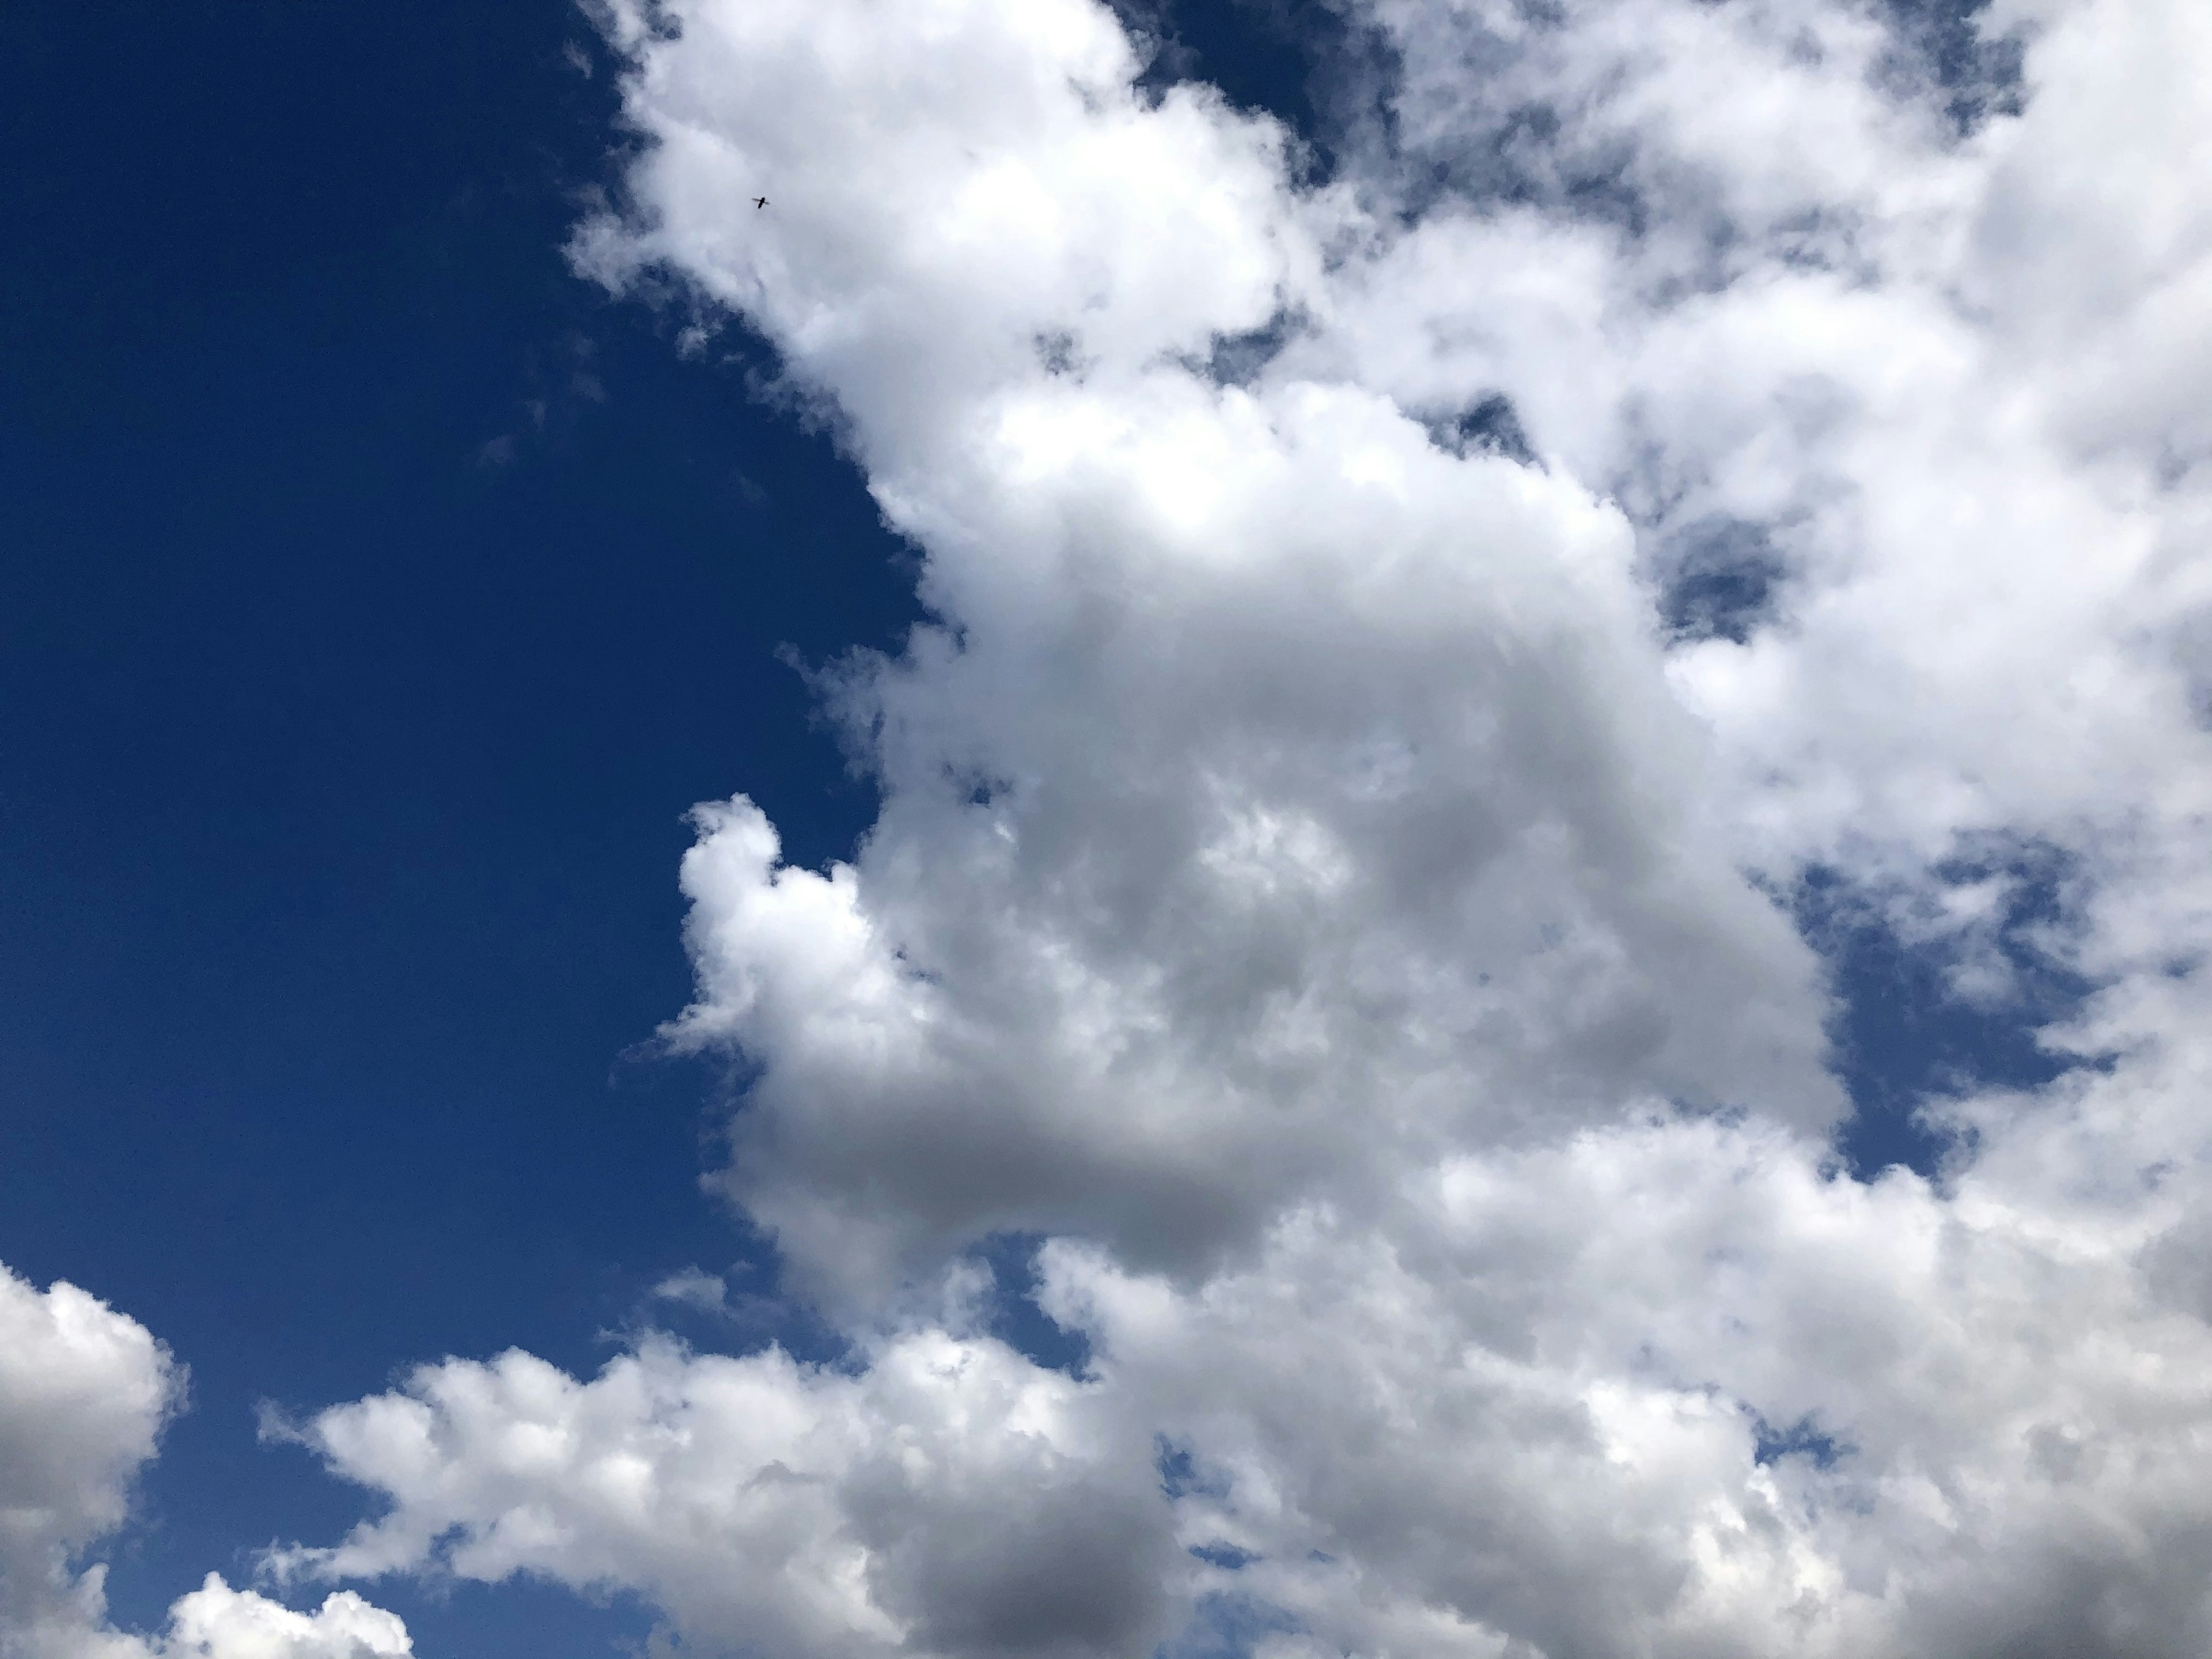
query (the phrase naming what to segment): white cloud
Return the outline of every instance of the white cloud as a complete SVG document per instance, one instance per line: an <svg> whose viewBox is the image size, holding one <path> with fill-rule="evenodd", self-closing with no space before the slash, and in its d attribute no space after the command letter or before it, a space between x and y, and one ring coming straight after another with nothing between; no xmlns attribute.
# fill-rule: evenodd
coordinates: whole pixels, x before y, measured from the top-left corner
<svg viewBox="0 0 2212 1659"><path fill-rule="evenodd" d="M1780 628L1680 653L1673 673L1739 773L1737 814L1756 857L1779 872L1812 855L1925 865L1975 831L2042 837L2111 860L2146 849L2202 807L2205 739L2189 703L2180 640L2203 606L2201 454L2185 294L2204 278L2209 219L2189 182L2207 121L2188 91L2203 60L2203 25L2185 7L2052 6L2027 61L2028 112L1955 140L1931 98L1895 100L1881 89L1897 49L1873 14L1822 3L1635 7L1584 0L1560 29L1502 30L1492 7L1382 8L1414 72L1411 145L1447 167L1496 138L1497 111L1537 106L1575 113L1552 141L1516 132L1505 148L1532 178L1604 173L1652 222L1639 237L1577 212L1559 186L1528 207L1449 197L1376 263L1314 361L1425 404L1502 388L1519 401L1534 436L1648 518L1654 549L1715 516L1765 526L1789 568Z"/></svg>
<svg viewBox="0 0 2212 1659"><path fill-rule="evenodd" d="M745 798L705 807L683 873L699 992L672 1038L741 1051L757 1073L723 1179L855 1344L848 1364L697 1356L656 1338L582 1382L525 1355L439 1364L301 1432L389 1507L337 1547L281 1558L331 1576L429 1571L639 1590L705 1651L1133 1654L1240 1642L1274 1654L2183 1655L2212 1640L2202 1571L2212 1522L2206 1006L2203 403L2212 212L2200 205L2212 27L2172 0L2053 0L1994 19L2031 22L2021 108L1965 131L1880 10L1834 0L1374 1L1406 71L1389 129L1348 134L1337 185L1293 188L1279 129L1188 87L1148 101L1112 15L1085 0L688 0L609 13L638 131L634 216L586 226L576 257L611 283L660 266L770 340L797 391L833 415L892 526L920 545L936 626L824 677L884 807L851 864L796 870ZM1931 1106L1970 1135L1942 1182L1835 1175L1821 969L1771 895L1823 865L1874 896L1986 1007L2012 995L2000 937L2026 850L2066 874L2067 916L2038 942L2098 988L2048 1041L2105 1059L2033 1092L1982 1089ZM993 1232L1042 1234L1041 1301L1091 1348L1079 1377L1038 1367L985 1334L989 1288L964 1254ZM1671 589L1763 558L1764 605L1707 639L1662 625ZM1502 396L1541 461L1517 466L1452 425Z"/></svg>
<svg viewBox="0 0 2212 1659"><path fill-rule="evenodd" d="M2212 1332L2143 1297L2108 1229L2008 1211L1979 1192L1948 1206L1903 1174L1870 1188L1819 1177L1786 1135L1677 1122L1583 1135L1543 1151L1458 1158L1427 1176L1387 1229L1309 1209L1284 1217L1252 1263L1190 1287L1129 1272L1098 1247L1057 1243L1045 1252L1045 1304L1093 1344L1085 1379L1030 1365L951 1312L872 1342L854 1371L799 1365L778 1352L726 1359L653 1342L581 1383L523 1354L425 1368L401 1392L330 1411L308 1432L336 1471L384 1493L392 1512L331 1552L289 1562L344 1576L427 1566L486 1580L525 1571L588 1590L641 1589L696 1644L842 1653L1143 1652L1232 1590L1281 1612L1280 1651L1498 1650L1794 1653L2185 1651L2208 1613L2199 1562L2212 1515L2201 1437ZM1158 1487L1163 1441L1178 1477Z"/></svg>
<svg viewBox="0 0 2212 1659"><path fill-rule="evenodd" d="M797 1364L776 1350L745 1358L694 1358L666 1342L650 1342L582 1384L525 1353L423 1368L398 1392L324 1413L307 1432L339 1472L383 1488L392 1509L333 1550L283 1557L285 1568L368 1576L431 1559L460 1577L495 1579L526 1571L586 1589L643 1589L694 1639L771 1651L860 1655L898 1650L1116 1653L1146 1648L1160 1632L1164 1576L1176 1557L1144 1451L1106 1445L1084 1389L988 1340L921 1330L878 1346L859 1375Z"/></svg>
<svg viewBox="0 0 2212 1659"><path fill-rule="evenodd" d="M671 1275L654 1286L652 1294L657 1299L671 1301L703 1313L721 1315L729 1311L728 1285L724 1279L693 1266Z"/></svg>
<svg viewBox="0 0 2212 1659"><path fill-rule="evenodd" d="M1322 309L1331 242L1365 228L1346 204L1296 199L1281 182L1275 132L1188 91L1146 108L1092 7L927 8L901 33L810 9L702 8L633 82L632 116L667 140L634 182L659 213L641 239L599 226L582 242L599 264L661 256L766 325L803 383L837 399L889 517L932 552L924 593L948 619L901 664L854 664L842 696L888 789L884 817L858 871L827 878L776 868L772 831L743 803L709 812L685 872L705 994L684 1035L737 1040L769 1065L741 1129L732 1188L817 1278L866 1298L948 1243L992 1227L1078 1225L1149 1260L1200 1261L1249 1238L1275 1206L1323 1183L1355 1196L1401 1156L1616 1114L1640 1095L1747 1103L1817 1128L1832 1116L1810 957L1702 821L1698 733L1663 689L1621 516L1569 478L1442 453L1399 406L1355 383L1303 380L1224 392L1184 361L1284 308ZM1022 234L968 229L969 204L1004 201ZM757 186L780 205L732 225L714 204ZM1047 336L1082 369L1053 373Z"/></svg>
<svg viewBox="0 0 2212 1659"><path fill-rule="evenodd" d="M408 1659L414 1650L402 1620L349 1591L332 1592L312 1615L290 1610L253 1592L232 1590L218 1575L210 1574L201 1589L179 1599L172 1610L169 1634L155 1650L160 1659Z"/></svg>
<svg viewBox="0 0 2212 1659"><path fill-rule="evenodd" d="M115 1532L128 1519L132 1485L184 1393L184 1371L146 1328L74 1285L58 1282L41 1292L0 1266L0 1654L6 1659L404 1659L412 1652L402 1621L345 1590L331 1595L315 1615L296 1613L251 1591L233 1591L217 1575L174 1604L167 1635L151 1642L113 1627L106 1620L103 1565L82 1565L81 1553Z"/></svg>
<svg viewBox="0 0 2212 1659"><path fill-rule="evenodd" d="M73 1570L75 1554L120 1526L127 1514L131 1486L181 1392L182 1378L167 1353L142 1327L65 1282L41 1292L0 1267L0 1650L12 1659L120 1659L137 1650L131 1641L104 1627L103 1569Z"/></svg>

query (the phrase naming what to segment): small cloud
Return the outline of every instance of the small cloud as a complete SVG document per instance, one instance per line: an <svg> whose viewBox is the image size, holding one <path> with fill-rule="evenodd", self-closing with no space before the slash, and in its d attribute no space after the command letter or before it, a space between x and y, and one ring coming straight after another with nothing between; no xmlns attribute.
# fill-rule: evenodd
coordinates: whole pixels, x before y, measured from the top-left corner
<svg viewBox="0 0 2212 1659"><path fill-rule="evenodd" d="M531 389L514 401L515 418L510 429L488 441L477 452L478 465L503 467L517 461L525 443L560 442L571 433L588 410L608 400L605 387L594 366L598 348L588 337L573 331L553 345L533 349L527 354L524 368Z"/></svg>
<svg viewBox="0 0 2212 1659"><path fill-rule="evenodd" d="M256 1401L254 1407L257 1441L263 1444L284 1444L304 1445L308 1443L306 1431L295 1418L276 1401L265 1398Z"/></svg>
<svg viewBox="0 0 2212 1659"><path fill-rule="evenodd" d="M651 1293L655 1299L674 1302L703 1313L727 1317L731 1311L726 1283L720 1275L711 1274L695 1266L686 1267L657 1284Z"/></svg>

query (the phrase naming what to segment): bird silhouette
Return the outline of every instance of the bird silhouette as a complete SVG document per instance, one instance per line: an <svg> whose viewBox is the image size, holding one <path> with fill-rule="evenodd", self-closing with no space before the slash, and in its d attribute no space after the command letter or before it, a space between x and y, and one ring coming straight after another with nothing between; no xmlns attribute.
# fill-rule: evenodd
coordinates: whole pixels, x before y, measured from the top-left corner
<svg viewBox="0 0 2212 1659"><path fill-rule="evenodd" d="M757 210L764 209L769 204L768 198L763 196L751 198L755 204Z"/></svg>

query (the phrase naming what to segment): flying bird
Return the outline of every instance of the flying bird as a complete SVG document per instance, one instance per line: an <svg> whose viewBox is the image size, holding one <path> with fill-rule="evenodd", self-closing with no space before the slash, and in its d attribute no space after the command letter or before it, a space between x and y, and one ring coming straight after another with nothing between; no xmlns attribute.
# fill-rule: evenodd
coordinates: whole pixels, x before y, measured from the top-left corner
<svg viewBox="0 0 2212 1659"><path fill-rule="evenodd" d="M769 204L765 196L752 198L757 210L764 209Z"/></svg>

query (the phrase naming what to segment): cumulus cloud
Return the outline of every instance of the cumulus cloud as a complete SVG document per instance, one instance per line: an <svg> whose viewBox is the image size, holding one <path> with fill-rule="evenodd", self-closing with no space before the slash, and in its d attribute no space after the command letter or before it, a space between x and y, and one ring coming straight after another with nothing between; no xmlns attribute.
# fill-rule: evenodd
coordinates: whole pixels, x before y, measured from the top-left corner
<svg viewBox="0 0 2212 1659"><path fill-rule="evenodd" d="M1218 339L1328 302L1329 248L1369 229L1347 199L1296 198L1282 180L1279 133L1187 88L1148 108L1127 85L1134 63L1103 10L939 8L899 31L779 9L705 9L638 71L634 113L667 139L633 183L661 207L655 231L586 233L592 259L668 259L769 325L799 383L836 395L889 517L932 552L924 594L945 617L897 662L848 664L834 694L886 789L884 812L859 868L826 877L778 866L772 829L744 802L708 811L685 874L704 992L679 1037L738 1042L769 1065L740 1127L730 1188L821 1279L866 1297L949 1243L990 1229L1079 1225L1146 1260L1198 1265L1249 1240L1281 1203L1323 1185L1364 1204L1404 1157L1612 1115L1638 1095L1764 1110L1818 1130L1841 1106L1821 1059L1813 959L1705 823L1698 732L1663 685L1625 519L1571 477L1437 448L1425 423L1355 380L1299 378L1224 388L1196 365ZM783 171L791 211L725 251L720 213L678 211ZM900 170L862 193L850 180L878 167Z"/></svg>
<svg viewBox="0 0 2212 1659"><path fill-rule="evenodd" d="M374 1607L352 1591L333 1592L313 1614L294 1611L253 1592L232 1589L219 1575L210 1574L201 1589L181 1598L172 1609L169 1632L152 1650L161 1659L410 1659L413 1650L403 1621L392 1613Z"/></svg>
<svg viewBox="0 0 2212 1659"><path fill-rule="evenodd" d="M1989 7L1940 61L1904 16L1856 0L1344 0L1393 72L1326 185L1301 184L1290 134L1192 84L1152 91L1115 14L1090 0L679 0L604 9L640 150L623 211L579 231L578 264L612 287L672 276L710 330L739 318L849 449L891 526L921 548L930 623L896 656L848 658L820 683L883 806L852 861L796 869L745 797L703 807L683 874L698 991L669 1040L743 1056L751 1081L719 1178L852 1345L835 1363L700 1355L655 1337L582 1381L521 1354L435 1364L299 1432L384 1507L344 1540L278 1558L295 1572L539 1577L648 1596L687 1649L847 1654L2185 1655L2212 1641L2212 1272L2207 1272L2205 545L2212 210L2201 205L2212 24L2170 0L2045 0ZM1809 878L1861 896L1980 1008L2037 1020L2060 1075L2033 1091L1974 1083L1925 1106L1954 1145L1942 1170L1853 1181L1836 1167L1832 988L1790 909ZM992 1335L1005 1297L979 1261L1032 1239L1036 1300L1086 1357L1054 1370ZM2060 1016L2021 1005L2019 890L2051 890L2032 949L2086 994Z"/></svg>
<svg viewBox="0 0 2212 1659"><path fill-rule="evenodd" d="M775 1349L745 1358L690 1356L665 1340L648 1343L584 1383L519 1352L487 1363L451 1361L416 1372L404 1390L324 1413L306 1432L340 1473L384 1488L392 1510L334 1549L282 1557L283 1567L364 1576L434 1559L458 1576L495 1579L526 1571L588 1589L643 1589L690 1633L778 1652L860 1654L896 1650L1115 1653L1147 1648L1162 1632L1163 1585L1177 1558L1145 1449L1112 1447L1085 1387L989 1340L917 1329L874 1347L860 1372L799 1364Z"/></svg>
<svg viewBox="0 0 2212 1659"><path fill-rule="evenodd" d="M29 1659L118 1659L136 1650L132 1641L105 1627L102 1569L72 1570L76 1553L116 1529L126 1517L132 1480L153 1452L161 1427L179 1397L183 1378L168 1354L144 1328L71 1285L59 1283L42 1292L0 1268L0 1651Z"/></svg>
<svg viewBox="0 0 2212 1659"><path fill-rule="evenodd" d="M216 1574L174 1604L167 1632L152 1641L114 1628L106 1619L103 1566L81 1565L82 1552L112 1534L127 1520L135 1477L154 1455L162 1425L182 1401L184 1371L145 1328L72 1285L58 1282L42 1292L0 1266L0 1654L6 1659L407 1659L412 1651L402 1621L347 1591L333 1592L314 1615L295 1613L253 1592L232 1590Z"/></svg>

